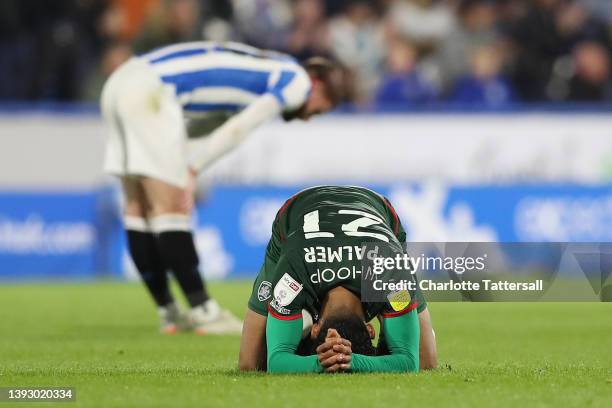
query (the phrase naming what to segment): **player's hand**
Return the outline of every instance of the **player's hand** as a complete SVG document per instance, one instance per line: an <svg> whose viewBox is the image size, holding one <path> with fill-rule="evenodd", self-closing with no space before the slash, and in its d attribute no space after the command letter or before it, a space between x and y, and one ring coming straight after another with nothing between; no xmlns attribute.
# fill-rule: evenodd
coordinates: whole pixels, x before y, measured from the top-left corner
<svg viewBox="0 0 612 408"><path fill-rule="evenodd" d="M341 372L350 370L352 357L352 353L351 342L341 337L335 329L329 329L324 343L317 348L318 361L326 372Z"/></svg>

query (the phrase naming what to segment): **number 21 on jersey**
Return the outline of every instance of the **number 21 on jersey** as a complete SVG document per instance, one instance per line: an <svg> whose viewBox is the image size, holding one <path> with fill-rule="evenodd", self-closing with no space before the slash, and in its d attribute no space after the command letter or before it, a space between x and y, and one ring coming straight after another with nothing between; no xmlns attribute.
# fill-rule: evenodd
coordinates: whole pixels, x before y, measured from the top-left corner
<svg viewBox="0 0 612 408"><path fill-rule="evenodd" d="M337 212L341 214L353 215L357 217L352 221L342 225L341 229L345 235L349 236L370 237L382 241L389 242L389 238L383 234L366 231L360 231L359 228L366 228L373 225L383 224L383 220L379 217L366 212L357 210L342 209ZM305 214L303 228L306 239L325 237L335 237L335 233L320 231L319 220L319 210L315 210Z"/></svg>

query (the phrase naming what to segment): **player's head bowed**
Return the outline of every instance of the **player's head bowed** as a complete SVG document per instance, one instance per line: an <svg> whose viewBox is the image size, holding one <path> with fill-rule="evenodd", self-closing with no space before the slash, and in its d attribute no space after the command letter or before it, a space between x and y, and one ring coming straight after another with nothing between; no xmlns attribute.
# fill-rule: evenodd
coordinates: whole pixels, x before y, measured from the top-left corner
<svg viewBox="0 0 612 408"><path fill-rule="evenodd" d="M312 84L310 95L305 103L298 110L283 113L283 118L288 121L296 118L307 120L312 116L327 112L333 109L346 99L348 87L344 73L344 69L337 63L322 57L314 57L307 60L302 64L309 76Z"/></svg>
<svg viewBox="0 0 612 408"><path fill-rule="evenodd" d="M335 329L341 337L351 342L352 353L366 355L375 355L375 349L372 343L372 339L374 336L374 330L371 325L367 324L361 317L347 309L339 309L332 312L318 323L314 324L312 330L312 334L314 338L313 350L325 342L329 329Z"/></svg>

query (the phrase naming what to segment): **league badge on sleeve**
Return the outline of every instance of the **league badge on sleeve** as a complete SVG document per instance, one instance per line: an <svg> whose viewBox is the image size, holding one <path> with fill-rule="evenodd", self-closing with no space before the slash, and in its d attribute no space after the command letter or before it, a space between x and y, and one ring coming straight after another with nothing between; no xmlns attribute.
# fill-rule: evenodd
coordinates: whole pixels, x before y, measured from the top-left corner
<svg viewBox="0 0 612 408"><path fill-rule="evenodd" d="M300 284L287 273L285 273L278 282L274 288L274 298L276 302L279 306L286 306L290 304L302 290L303 286Z"/></svg>
<svg viewBox="0 0 612 408"><path fill-rule="evenodd" d="M406 290L401 290L394 292L390 293L387 297L391 306L394 311L398 312L403 310L410 304L411 298L410 293Z"/></svg>

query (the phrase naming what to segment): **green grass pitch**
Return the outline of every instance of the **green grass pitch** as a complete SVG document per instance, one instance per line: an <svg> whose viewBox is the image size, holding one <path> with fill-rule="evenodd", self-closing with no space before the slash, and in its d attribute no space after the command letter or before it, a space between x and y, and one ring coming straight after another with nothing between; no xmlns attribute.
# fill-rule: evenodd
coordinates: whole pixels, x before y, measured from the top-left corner
<svg viewBox="0 0 612 408"><path fill-rule="evenodd" d="M157 320L154 308L140 285L121 283L82 283L78 284L3 285L0 289L0 386L70 386L76 388L77 402L29 404L38 406L97 407L267 407L286 406L298 407L327 406L342 407L381 406L398 407L549 406L612 407L612 303L437 303L430 305L438 340L440 369L415 375L271 375L257 373L240 374L236 369L239 340L238 336L198 337L189 333L166 337L157 334ZM211 290L223 305L242 317L250 287L248 282L212 283ZM0 402L0 407L14 405Z"/></svg>

